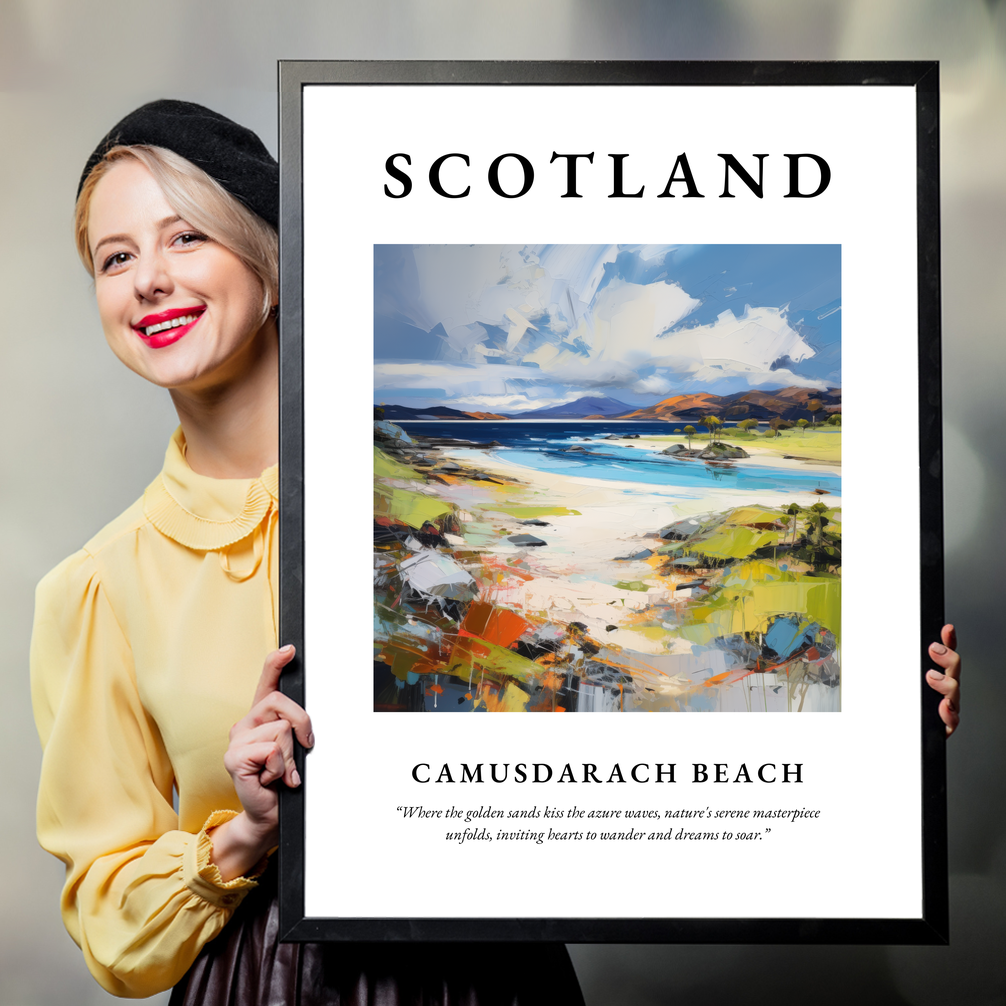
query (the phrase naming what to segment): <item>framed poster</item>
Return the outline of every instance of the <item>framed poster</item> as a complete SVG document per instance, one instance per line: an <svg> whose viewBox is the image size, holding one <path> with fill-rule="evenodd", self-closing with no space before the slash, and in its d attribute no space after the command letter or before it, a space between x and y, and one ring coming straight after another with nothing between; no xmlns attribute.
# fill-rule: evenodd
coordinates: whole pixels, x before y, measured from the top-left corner
<svg viewBox="0 0 1006 1006"><path fill-rule="evenodd" d="M318 745L301 763L304 789L282 795L281 908L287 939L837 942L945 942L947 937L943 728L923 676L942 621L937 66L923 63L319 63L281 63L282 630L299 654L284 687L312 713Z"/></svg>

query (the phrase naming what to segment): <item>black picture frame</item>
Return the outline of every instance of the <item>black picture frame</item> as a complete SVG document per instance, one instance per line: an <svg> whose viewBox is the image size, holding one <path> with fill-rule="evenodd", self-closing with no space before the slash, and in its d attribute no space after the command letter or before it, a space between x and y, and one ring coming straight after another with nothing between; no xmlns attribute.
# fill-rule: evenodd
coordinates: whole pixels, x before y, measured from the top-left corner
<svg viewBox="0 0 1006 1006"><path fill-rule="evenodd" d="M281 933L285 941L536 941L662 943L841 944L941 944L949 940L944 729L937 715L938 696L924 684L928 642L939 638L944 608L940 345L939 76L936 62L525 62L281 61L279 67L280 164L281 512L280 641L298 646L297 657L283 675L282 690L310 711L309 652L304 647L304 549L303 240L302 193L302 98L304 86L415 84L449 87L460 84L502 87L521 84L594 86L681 85L784 87L804 85L914 88L917 124L918 353L921 609L921 636L917 643L922 714L919 754L922 772L922 817L919 828L923 868L921 917L908 919L797 918L322 918L305 916L305 806L311 795L310 759L299 749L296 757L304 784L299 790L282 790L279 865Z"/></svg>

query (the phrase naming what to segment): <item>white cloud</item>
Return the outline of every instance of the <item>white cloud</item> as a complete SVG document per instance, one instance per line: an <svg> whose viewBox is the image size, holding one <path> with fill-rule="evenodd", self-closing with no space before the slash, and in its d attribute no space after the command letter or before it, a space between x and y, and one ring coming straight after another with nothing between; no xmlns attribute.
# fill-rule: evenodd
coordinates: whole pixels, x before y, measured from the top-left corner
<svg viewBox="0 0 1006 1006"><path fill-rule="evenodd" d="M745 306L743 314L737 318L731 310L723 311L713 324L680 330L663 340L666 364L678 371L697 374L700 369L714 363L727 377L756 373L768 373L774 363L785 356L797 363L814 356L815 352L789 324L782 308Z"/></svg>
<svg viewBox="0 0 1006 1006"><path fill-rule="evenodd" d="M796 374L788 369L781 368L774 371L762 373L751 373L744 375L752 387L768 384L775 388L782 386L793 386L811 388L821 391L825 391L833 385L827 381L815 379Z"/></svg>
<svg viewBox="0 0 1006 1006"><path fill-rule="evenodd" d="M574 333L561 345L544 344L531 351L523 359L539 366L545 375L557 381L584 386L629 386L638 382L638 369L653 365L666 347L661 335L692 312L700 303L675 284L659 283L640 285L617 280L604 287L597 296L590 316L583 316Z"/></svg>
<svg viewBox="0 0 1006 1006"><path fill-rule="evenodd" d="M658 374L653 374L633 384L631 390L637 394L656 395L665 395L670 393L674 386L666 377Z"/></svg>
<svg viewBox="0 0 1006 1006"><path fill-rule="evenodd" d="M514 414L569 403L583 396L580 390L559 396L544 394L540 397L522 394L492 395L475 395L455 397L452 401L452 406L471 411L505 412Z"/></svg>
<svg viewBox="0 0 1006 1006"><path fill-rule="evenodd" d="M525 362L537 363L546 377L565 383L630 387L640 393L662 394L674 387L665 377L638 378L639 370L652 366L699 382L734 377L746 377L752 385L785 381L790 372L770 369L779 360L786 357L796 363L812 357L815 352L789 324L783 308L746 306L739 318L730 310L723 311L712 323L668 331L690 315L700 304L676 284L658 283L643 285L614 281L601 291L594 306L592 331L584 319L573 336L561 345L541 345L524 357ZM794 385L824 387L823 383L792 375Z"/></svg>
<svg viewBox="0 0 1006 1006"><path fill-rule="evenodd" d="M548 377L570 383L628 386L642 393L660 394L672 387L665 378L638 379L638 371L651 366L700 382L732 377L746 377L751 385L786 381L803 386L824 387L823 383L770 368L783 357L797 363L816 355L814 349L788 324L784 308L746 306L739 318L730 309L723 312L711 323L668 331L695 310L699 303L675 284L657 283L645 285L616 282L601 290L595 307L593 333L583 323L576 333L588 351L582 353L568 344L541 346L523 358L538 365Z"/></svg>

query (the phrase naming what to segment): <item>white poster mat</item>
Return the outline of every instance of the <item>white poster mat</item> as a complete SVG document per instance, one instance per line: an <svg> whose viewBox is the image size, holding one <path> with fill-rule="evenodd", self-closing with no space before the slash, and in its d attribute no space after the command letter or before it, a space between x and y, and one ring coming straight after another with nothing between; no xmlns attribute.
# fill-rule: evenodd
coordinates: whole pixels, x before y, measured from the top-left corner
<svg viewBox="0 0 1006 1006"><path fill-rule="evenodd" d="M922 918L920 714L916 646L919 630L918 540L915 93L912 87L306 86L303 98L305 459L305 638L307 703L319 740L307 763L305 908L309 917L661 917ZM371 570L372 566L373 246L386 243L473 244L841 244L842 253L843 369L843 639L841 712L805 714L418 716L373 712ZM564 810L558 824L536 818L534 829L611 831L611 822L568 817L572 806L582 810L820 810L820 817L728 825L764 833L754 841L448 841L471 810ZM514 764L596 764L603 779L614 765L676 763L676 783L574 784L515 782ZM475 764L512 766L506 784L419 784L412 778L413 765ZM520 152L536 166L534 187L521 199L500 199L485 180L489 163L506 152ZM811 151L827 159L833 173L829 190L817 199L788 199L788 154ZM753 172L755 153L766 153L764 199L734 180L735 199L722 199L722 153L732 153ZM777 765L776 783L694 783L692 763L726 763L733 779L740 766ZM680 152L686 152L703 199L657 199ZM409 152L414 191L404 200L387 197L385 160L396 152ZM471 168L454 158L444 169L445 184L472 191L465 199L445 199L430 190L429 164L448 151L468 153ZM565 199L565 161L548 164L553 152L595 152L593 165L580 161L577 199ZM625 192L647 186L641 199L611 199L611 153L625 153ZM724 820L635 822L636 831L724 829ZM463 818L406 818L398 808L420 805L432 811L462 810ZM882 425L892 414L891 391L898 388L898 434L885 446ZM781 783L782 764L801 764L801 783ZM899 550L891 552L889 512L897 511Z"/></svg>

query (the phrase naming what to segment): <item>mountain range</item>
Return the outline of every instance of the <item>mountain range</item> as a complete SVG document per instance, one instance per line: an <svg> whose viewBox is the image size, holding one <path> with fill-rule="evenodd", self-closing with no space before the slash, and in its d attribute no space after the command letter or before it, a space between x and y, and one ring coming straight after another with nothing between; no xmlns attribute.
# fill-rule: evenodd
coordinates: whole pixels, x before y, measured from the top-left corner
<svg viewBox="0 0 1006 1006"><path fill-rule="evenodd" d="M696 422L704 416L713 415L728 422L736 422L748 418L766 421L779 418L792 422L802 419L821 421L832 413L841 413L841 388L831 388L823 392L802 387L792 386L767 392L755 390L724 396L718 396L706 393L673 396L646 408L636 409L620 415L620 419L661 420L671 422ZM812 402L821 402L820 408L809 408Z"/></svg>
<svg viewBox="0 0 1006 1006"><path fill-rule="evenodd" d="M841 388L830 388L823 392L802 387L792 386L770 391L753 390L724 396L702 393L676 395L644 408L634 408L607 396L589 396L558 406L515 414L502 414L463 411L441 406L419 409L396 405L383 406L383 418L391 421L416 419L443 420L572 419L619 419L695 423L705 416L714 415L728 423L750 418L765 422L778 418L793 422L799 419L821 421L829 415L841 412ZM821 406L810 408L813 402L819 402Z"/></svg>
<svg viewBox="0 0 1006 1006"><path fill-rule="evenodd" d="M384 419L393 422L403 420L508 420L511 416L482 412L466 412L441 406L417 409L396 405L375 406L375 419L377 410L382 410Z"/></svg>
<svg viewBox="0 0 1006 1006"><path fill-rule="evenodd" d="M533 419L570 419L597 418L604 419L622 416L632 411L633 407L609 397L584 397L572 402L511 416L510 418Z"/></svg>

